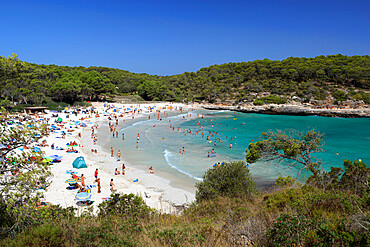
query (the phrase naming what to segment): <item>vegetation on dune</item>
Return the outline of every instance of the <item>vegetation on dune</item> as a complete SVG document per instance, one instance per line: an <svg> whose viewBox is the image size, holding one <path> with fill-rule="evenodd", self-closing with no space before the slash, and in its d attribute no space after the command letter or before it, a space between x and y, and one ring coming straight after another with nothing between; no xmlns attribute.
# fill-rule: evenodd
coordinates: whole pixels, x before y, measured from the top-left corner
<svg viewBox="0 0 370 247"><path fill-rule="evenodd" d="M203 177L203 181L196 184L195 187L197 188L196 197L197 201L207 200L216 198L220 196L223 197L241 197L250 198L257 192L256 186L248 169L245 163L241 161L237 162L223 163L219 165L221 166L216 166L212 169L208 169Z"/></svg>
<svg viewBox="0 0 370 247"><path fill-rule="evenodd" d="M257 105L272 103L281 104L293 99L303 102L322 101L332 104L338 104L349 99L358 102L370 103L370 95L365 91L370 89L370 56L348 56L338 55L320 56L313 58L296 58L292 57L279 61L265 59L248 62L221 64L203 68L195 72L186 72L180 75L164 76L131 73L123 70L101 67L74 67L51 65L40 65L29 63L20 60L14 53L11 57L0 57L0 105L9 108L16 102L34 105L47 105L53 102L61 102L72 104L84 101L110 99L116 94L137 93L145 100L188 102L231 103L235 104L248 102Z"/></svg>
<svg viewBox="0 0 370 247"><path fill-rule="evenodd" d="M286 183L281 187L270 192L248 194L248 197L224 194L211 199L203 199L193 204L180 215L159 214L147 207L141 199L133 195L111 195L115 198L111 204L106 202L101 206L102 212L96 216L87 213L79 217L74 217L73 210L54 207L42 209L50 217L44 217L38 210L34 219L38 221L14 238L3 238L0 242L2 246L156 246L368 246L370 242L369 228L370 224L369 213L369 187L363 181L369 181L370 171L362 161L345 161L347 164L344 172L324 190L316 185L321 183L309 183L303 186L297 185L293 187ZM234 173L220 170L231 170L226 165L211 170L218 170L224 174L231 187L239 187L241 181L236 180L245 178ZM238 170L243 162L233 162L228 164ZM361 190L356 189L359 176L361 179ZM209 185L216 187L215 191L219 190L218 185ZM344 187L350 182L354 186ZM280 178L286 182L292 180ZM314 177L319 180L323 178Z"/></svg>

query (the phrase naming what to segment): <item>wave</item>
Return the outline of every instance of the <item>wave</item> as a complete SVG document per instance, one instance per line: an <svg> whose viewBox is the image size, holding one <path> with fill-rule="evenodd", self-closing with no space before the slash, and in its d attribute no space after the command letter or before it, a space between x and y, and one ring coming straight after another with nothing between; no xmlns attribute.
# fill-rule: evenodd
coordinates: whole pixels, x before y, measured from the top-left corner
<svg viewBox="0 0 370 247"><path fill-rule="evenodd" d="M226 113L224 112L228 113L233 111L230 110L220 110L218 111L208 112L207 115L212 115L222 113Z"/></svg>
<svg viewBox="0 0 370 247"><path fill-rule="evenodd" d="M164 156L166 161L169 166L186 175L199 181L203 181L203 179L198 177L194 176L191 174L180 169L174 165L170 162L170 157L173 156L171 152L166 149L163 153L164 153Z"/></svg>
<svg viewBox="0 0 370 247"><path fill-rule="evenodd" d="M142 120L144 121L140 121L136 122L129 126L125 127L119 130L121 131L126 130L132 127L143 124L147 122L149 122L152 120Z"/></svg>

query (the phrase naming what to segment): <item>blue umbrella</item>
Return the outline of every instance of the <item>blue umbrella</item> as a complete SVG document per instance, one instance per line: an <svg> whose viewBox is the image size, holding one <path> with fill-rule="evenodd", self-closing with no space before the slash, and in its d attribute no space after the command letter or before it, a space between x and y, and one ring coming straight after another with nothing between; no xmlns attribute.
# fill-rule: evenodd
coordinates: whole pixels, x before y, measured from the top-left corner
<svg viewBox="0 0 370 247"><path fill-rule="evenodd" d="M62 158L62 156L55 155L51 155L50 158L54 160L61 160Z"/></svg>
<svg viewBox="0 0 370 247"><path fill-rule="evenodd" d="M85 201L90 199L91 198L91 194L87 192L79 192L81 193L77 193L75 197L76 200L81 201Z"/></svg>
<svg viewBox="0 0 370 247"><path fill-rule="evenodd" d="M34 152L41 152L41 149L38 147L34 147Z"/></svg>

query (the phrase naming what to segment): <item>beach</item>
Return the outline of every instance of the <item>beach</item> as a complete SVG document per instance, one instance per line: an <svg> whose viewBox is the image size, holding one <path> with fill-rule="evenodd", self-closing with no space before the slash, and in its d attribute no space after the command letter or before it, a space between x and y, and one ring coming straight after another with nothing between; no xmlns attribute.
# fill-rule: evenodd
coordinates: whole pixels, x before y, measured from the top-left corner
<svg viewBox="0 0 370 247"><path fill-rule="evenodd" d="M95 114L83 114L79 113L76 117L69 109L64 113L58 113L58 117L63 119L63 127L50 133L49 137L46 137L47 147L40 147L47 157L51 155L58 155L63 157L61 162L52 164L50 167L53 175L50 179L50 185L44 193L44 200L54 205L58 204L64 207L72 206L78 209L78 213L82 212L87 208L82 206L77 206L77 202L75 198L76 190L67 190L68 185L65 181L72 176L66 172L71 170L77 173L77 176L84 174L86 187L91 187L91 200L95 202L92 205L95 214L98 210L97 205L109 198L111 194L110 187L110 182L113 178L114 188L114 192L119 193L128 194L132 193L141 196L147 205L157 210L162 213L176 213L179 209L193 202L195 197L194 193L179 188L171 187L166 179L157 176L149 171L130 167L123 157L118 163L116 151L113 158L104 148L104 140L108 136L99 136L99 130L95 130L98 136L97 144L93 144L91 137L92 127L97 126L107 125L109 117L113 118L114 115L120 115L119 121L143 117L149 112L147 107L152 107L151 112L169 107L187 110L186 105L164 103L135 105L131 104L114 104L114 109L119 109L136 108L136 112L130 111L123 114L117 114L111 110L109 111L104 107L104 103L92 103L94 108ZM88 168L76 169L72 168L72 164L75 159L80 156L84 157ZM125 175L114 175L114 170L108 168L107 164L115 164L120 172L122 172L121 166L124 162L126 164ZM69 142L76 142L78 153L67 153L66 150ZM94 173L97 168L101 184L101 193L98 193L97 183L95 181ZM85 128L76 124L76 121L81 121L82 117L87 124ZM53 143L55 148L61 147L65 150L50 149ZM66 131L65 139L62 138L61 131ZM50 112L42 117L47 118L52 116ZM91 149L97 149L97 153L91 151ZM57 118L51 118L51 123Z"/></svg>
<svg viewBox="0 0 370 247"><path fill-rule="evenodd" d="M38 118L49 119L50 135L45 137L48 146L40 147L47 157L54 155L64 156L60 162L50 164L52 175L49 179L50 184L44 194L44 201L64 207L76 207L79 215L89 207L77 205L78 201L75 198L78 190L68 190L66 180L71 178L71 170L78 176L84 175L86 188L90 189L93 213L97 213L99 204L105 200L109 200L111 194L110 183L113 178L115 193L128 194L132 193L143 198L146 204L162 213L177 213L195 200L195 183L199 182L205 171L218 161L244 160L246 147L250 141L257 140L261 133L272 126L280 128L296 128L315 127L328 133L332 138L348 126L363 126L368 119L349 119L293 116L279 116L241 113L222 110L214 111L204 110L197 106L170 103L134 104L113 104L92 102L93 112L89 111L91 107L81 109L77 113L76 109L67 109L61 112L48 112L44 115L38 115ZM348 138L343 140L343 133L340 139L327 139L328 145L324 158L329 159L327 170L333 164L341 166L343 158L357 158L368 159L366 155L352 154L351 144L344 147L335 145L342 142L354 140L360 145L357 149L368 146L369 133L364 132L365 136L358 133L348 133ZM279 175L295 177L296 170L288 164L279 166L268 163L259 162L250 166L250 170L259 189L269 188ZM215 134L220 130L225 133L216 135L221 141L217 146L201 137L200 124L207 135ZM83 156L88 168L76 169L72 167L74 159ZM67 144L75 141L78 152L66 152L68 148ZM94 175L97 168L101 185L101 193L99 193ZM207 158L207 152L214 148L217 152L217 157ZM125 164L125 175L115 175L115 168L122 174L122 164ZM229 148L229 137L235 137L233 149ZM183 145L186 150L186 155L180 153ZM120 160L116 161L119 148L121 155ZM60 124L54 122L59 118L63 119ZM140 141L136 138L139 131L141 135ZM62 130L67 134L62 139ZM95 134L98 137L94 145ZM114 148L112 157L110 148ZM340 155L335 154L339 149ZM54 149L50 148L53 143ZM77 115L71 113L75 111ZM139 146L135 146L136 141Z"/></svg>

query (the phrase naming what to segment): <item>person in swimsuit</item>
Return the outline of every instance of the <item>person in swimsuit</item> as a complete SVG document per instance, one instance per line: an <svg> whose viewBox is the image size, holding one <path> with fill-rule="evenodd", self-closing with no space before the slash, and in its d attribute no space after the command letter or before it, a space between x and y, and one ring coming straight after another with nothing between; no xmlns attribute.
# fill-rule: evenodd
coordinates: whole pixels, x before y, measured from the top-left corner
<svg viewBox="0 0 370 247"><path fill-rule="evenodd" d="M117 161L120 161L121 155L120 149L119 151L118 149L117 156Z"/></svg>
<svg viewBox="0 0 370 247"><path fill-rule="evenodd" d="M101 193L101 188L100 179L99 177L97 181L98 183L98 193Z"/></svg>
<svg viewBox="0 0 370 247"><path fill-rule="evenodd" d="M110 184L110 189L112 193L115 185L113 182L113 179L111 179Z"/></svg>
<svg viewBox="0 0 370 247"><path fill-rule="evenodd" d="M122 167L122 175L125 175L125 164L123 164Z"/></svg>

